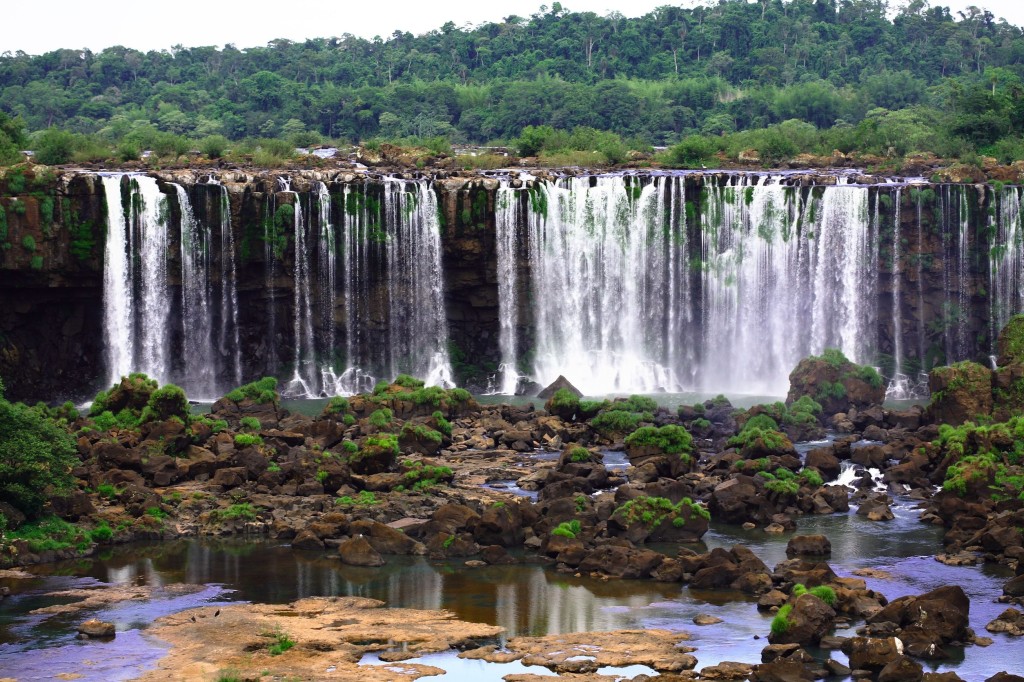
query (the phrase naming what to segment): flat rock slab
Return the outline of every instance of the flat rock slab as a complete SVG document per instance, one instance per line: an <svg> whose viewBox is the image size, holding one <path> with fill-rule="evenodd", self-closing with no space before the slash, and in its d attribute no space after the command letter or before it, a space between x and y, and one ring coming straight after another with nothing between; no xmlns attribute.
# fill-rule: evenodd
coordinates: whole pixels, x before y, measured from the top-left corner
<svg viewBox="0 0 1024 682"><path fill-rule="evenodd" d="M521 656L525 665L541 665L557 672L590 674L602 667L624 667L634 665L645 665L659 672L677 672L694 669L697 659L689 653L695 648L678 645L690 639L686 633L666 630L621 630L617 631L562 634L540 637L517 637L510 640L506 648Z"/></svg>
<svg viewBox="0 0 1024 682"><path fill-rule="evenodd" d="M239 678L259 678L265 670L276 676L308 680L356 680L374 682L399 679L412 680L444 672L433 666L405 662L376 665L358 665L364 654L403 648L421 655L496 639L505 630L501 627L460 621L449 611L382 608L383 601L355 597L306 598L287 605L252 604L220 607L220 616L214 616L215 607L192 609L158 619L148 633L171 644L169 654L159 661L156 669L139 678L151 682L164 682L168 679L216 679L223 669L237 670ZM274 657L269 648L283 637L295 645Z"/></svg>

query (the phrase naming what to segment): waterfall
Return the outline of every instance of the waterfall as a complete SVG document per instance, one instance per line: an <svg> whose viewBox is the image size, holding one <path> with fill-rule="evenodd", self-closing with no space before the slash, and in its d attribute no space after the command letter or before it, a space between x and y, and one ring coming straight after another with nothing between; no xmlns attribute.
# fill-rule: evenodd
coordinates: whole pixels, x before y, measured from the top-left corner
<svg viewBox="0 0 1024 682"><path fill-rule="evenodd" d="M331 218L331 196L325 183L318 181L316 189L318 241L317 245L318 261L318 289L319 295L317 309L320 333L317 339L318 353L322 386L321 393L333 395L339 393L337 389L339 381L334 362L336 338L335 325L335 304L337 288L337 246L335 233Z"/></svg>
<svg viewBox="0 0 1024 682"><path fill-rule="evenodd" d="M995 352L998 333L1014 313L1024 310L1024 227L1022 219L1020 187L1001 187L987 191L986 197L989 201L988 230L991 235L989 256L990 260L990 275L989 290L991 298L990 323L990 351Z"/></svg>
<svg viewBox="0 0 1024 682"><path fill-rule="evenodd" d="M231 377L233 387L242 384L242 366L238 317L237 274L235 254L235 243L232 228L230 202L227 188L222 185L218 185L219 191L220 245L220 279L221 289L219 353L222 359L231 358ZM211 177L211 184L218 184L213 182Z"/></svg>
<svg viewBox="0 0 1024 682"><path fill-rule="evenodd" d="M129 256L131 240L125 213L122 207L122 175L102 176L107 209L107 234L104 256L104 284L103 295L105 344L107 351L107 386L113 385L123 376L129 374L133 369L135 349L134 316L134 295L132 289L132 262Z"/></svg>
<svg viewBox="0 0 1024 682"><path fill-rule="evenodd" d="M498 191L496 198L497 205L496 226L498 290L500 318L499 344L501 355L501 363L499 367L500 382L493 392L510 395L516 393L520 378L518 358L518 338L519 306L517 281L519 226L522 219L522 208L518 192L503 185Z"/></svg>
<svg viewBox="0 0 1024 682"><path fill-rule="evenodd" d="M104 281L104 306L105 338L108 354L108 378L112 384L130 372L144 372L162 384L170 379L168 327L172 303L168 281L168 204L155 179L140 175L128 175L128 196L124 196L121 185L124 174L102 176L108 215Z"/></svg>
<svg viewBox="0 0 1024 682"><path fill-rule="evenodd" d="M283 394L293 397L311 397L320 395L319 382L320 369L317 364L313 324L313 306L311 300L313 294L310 273L310 260L308 242L309 225L305 219L300 196L297 192L292 192L294 199L292 206L292 216L294 236L293 315L293 337L294 341L293 362L293 376L283 390Z"/></svg>
<svg viewBox="0 0 1024 682"><path fill-rule="evenodd" d="M176 193L180 215L181 291L182 304L180 317L183 328L182 378L178 381L188 388L193 397L204 399L213 399L217 397L217 358L214 352L212 333L211 284L210 276L211 264L211 235L209 225L196 220L187 191L179 184L171 183Z"/></svg>
<svg viewBox="0 0 1024 682"><path fill-rule="evenodd" d="M345 185L342 195L343 220L342 261L343 296L345 315L345 361L348 367L333 383L332 392L339 395L352 394L372 389L376 380L371 371L376 371L368 355L363 351L366 333L370 325L372 311L369 260L374 245L369 235L384 235L379 226L380 214L367 206L367 184L360 188Z"/></svg>
<svg viewBox="0 0 1024 682"><path fill-rule="evenodd" d="M605 177L539 182L529 190L502 189L497 214L497 238L502 360L505 367L516 360L512 321L519 318L514 265L518 241L526 239L530 273L529 294L535 337L534 379L543 385L562 373L586 394L696 389L767 395L785 394L790 371L802 357L829 347L839 347L855 362L873 361L876 348L877 222L868 212L868 188L854 185L808 189L783 185L781 176L730 176L706 180L698 197L687 198L684 175L653 177L645 184L636 178ZM524 202L515 199L525 191L530 209L522 217ZM690 244L691 229L699 230L699 242ZM508 393L515 386L505 378L502 388ZM699 289L693 289L693 270L699 277Z"/></svg>
<svg viewBox="0 0 1024 682"><path fill-rule="evenodd" d="M448 333L445 309L440 233L437 199L433 187L425 181L408 182L390 179L385 184L383 205L385 224L388 235L386 242L389 302L389 379L402 372L424 378L427 385L454 386L448 351Z"/></svg>

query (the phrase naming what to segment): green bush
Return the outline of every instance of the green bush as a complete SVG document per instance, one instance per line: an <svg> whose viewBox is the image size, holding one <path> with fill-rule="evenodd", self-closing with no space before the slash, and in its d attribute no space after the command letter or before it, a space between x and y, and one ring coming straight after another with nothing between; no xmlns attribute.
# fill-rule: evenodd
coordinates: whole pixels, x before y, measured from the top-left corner
<svg viewBox="0 0 1024 682"><path fill-rule="evenodd" d="M79 463L75 443L70 434L58 426L37 409L9 402L3 398L3 387L0 383L0 498L19 510L29 519L37 518L42 512L49 496L70 493L76 485L70 470Z"/></svg>
<svg viewBox="0 0 1024 682"><path fill-rule="evenodd" d="M279 401L279 397L276 390L278 383L276 378L272 377L264 377L256 381L242 386L235 389L228 393L226 397L230 400L237 403L242 402L247 399L259 404L267 404L272 403L276 405Z"/></svg>
<svg viewBox="0 0 1024 682"><path fill-rule="evenodd" d="M393 418L393 412L388 408L382 408L374 411L369 417L369 423L376 428L380 430L383 430L387 428L392 424Z"/></svg>
<svg viewBox="0 0 1024 682"><path fill-rule="evenodd" d="M211 135L201 140L199 144L199 151L211 159L218 159L224 156L230 143L223 135Z"/></svg>
<svg viewBox="0 0 1024 682"><path fill-rule="evenodd" d="M346 414L350 412L351 408L350 404L347 398L340 396L332 397L325 408L325 413L330 414Z"/></svg>
<svg viewBox="0 0 1024 682"><path fill-rule="evenodd" d="M591 426L597 431L606 435L618 433L630 433L637 428L641 420L649 421L654 419L650 413L642 414L618 410L609 410L602 412L591 420Z"/></svg>
<svg viewBox="0 0 1024 682"><path fill-rule="evenodd" d="M821 585L810 589L809 592L824 602L831 607L835 606L837 599L837 595L833 588L826 585Z"/></svg>
<svg viewBox="0 0 1024 682"><path fill-rule="evenodd" d="M677 455L685 461L689 461L692 450L692 437L686 429L677 425L666 425L661 427L647 426L641 427L625 438L625 445L632 447L638 447L651 446L656 447L665 453Z"/></svg>
<svg viewBox="0 0 1024 682"><path fill-rule="evenodd" d="M591 459L591 453L588 449L578 446L572 448L569 452L569 459L573 462L589 462Z"/></svg>
<svg viewBox="0 0 1024 682"><path fill-rule="evenodd" d="M89 534L76 526L55 516L51 515L32 520L13 530L5 531L6 538L10 540L23 540L27 542L30 551L36 553L48 551L57 551L73 547L80 551L87 550L92 543Z"/></svg>
<svg viewBox="0 0 1024 682"><path fill-rule="evenodd" d="M759 414L748 419L741 431L746 431L755 429L769 431L779 431L779 424L771 417L766 414Z"/></svg>
<svg viewBox="0 0 1024 682"><path fill-rule="evenodd" d="M146 407L143 411L141 417L141 422L156 421L165 421L175 417L187 424L191 413L191 409L185 392L179 386L168 384L156 390L151 394Z"/></svg>
<svg viewBox="0 0 1024 682"><path fill-rule="evenodd" d="M22 245L24 249L30 252L34 252L36 248L36 244L35 240L32 235L25 235L22 239Z"/></svg>
<svg viewBox="0 0 1024 682"><path fill-rule="evenodd" d="M437 427L439 431L445 435L450 437L452 433L452 425L443 415L440 411L435 411L432 415L433 419L437 422Z"/></svg>
<svg viewBox="0 0 1024 682"><path fill-rule="evenodd" d="M240 433L235 435L234 442L235 447L240 449L250 447L262 445L264 441L263 441L262 437L256 434Z"/></svg>
<svg viewBox="0 0 1024 682"><path fill-rule="evenodd" d="M567 413L574 412L579 409L579 398L566 388L560 388L554 394L551 399L551 403L553 407L560 412Z"/></svg>
<svg viewBox="0 0 1024 682"><path fill-rule="evenodd" d="M406 374L399 374L395 379L393 383L404 388L413 389L423 388L425 386L425 382L421 380Z"/></svg>
<svg viewBox="0 0 1024 682"><path fill-rule="evenodd" d="M771 622L770 628L772 634L778 637L784 635L794 623L788 618L793 609L791 604L784 604L779 610Z"/></svg>
<svg viewBox="0 0 1024 682"><path fill-rule="evenodd" d="M551 531L551 536L559 536L574 539L580 534L582 530L580 522L575 519L570 521L561 523Z"/></svg>
<svg viewBox="0 0 1024 682"><path fill-rule="evenodd" d="M260 422L256 417L247 416L240 418L240 427L252 431L259 431L262 427Z"/></svg>
<svg viewBox="0 0 1024 682"><path fill-rule="evenodd" d="M88 533L92 542L99 543L108 542L113 538L114 534L113 530L105 520L102 521L93 529Z"/></svg>
<svg viewBox="0 0 1024 682"><path fill-rule="evenodd" d="M714 161L715 155L721 150L720 143L712 138L696 135L684 137L681 142L668 149L666 157L669 163L687 168L695 168Z"/></svg>
<svg viewBox="0 0 1024 682"><path fill-rule="evenodd" d="M674 505L669 499L661 497L643 495L628 501L616 509L612 515L618 516L627 524L640 522L653 529L667 519L677 526L682 525L674 522L681 518L684 525L685 519L680 515L684 509L688 509L691 516L710 520L710 514L704 506L691 500L687 496Z"/></svg>
<svg viewBox="0 0 1024 682"><path fill-rule="evenodd" d="M36 140L33 161L45 165L56 165L68 163L71 159L75 146L75 135L69 132L52 127L41 133Z"/></svg>

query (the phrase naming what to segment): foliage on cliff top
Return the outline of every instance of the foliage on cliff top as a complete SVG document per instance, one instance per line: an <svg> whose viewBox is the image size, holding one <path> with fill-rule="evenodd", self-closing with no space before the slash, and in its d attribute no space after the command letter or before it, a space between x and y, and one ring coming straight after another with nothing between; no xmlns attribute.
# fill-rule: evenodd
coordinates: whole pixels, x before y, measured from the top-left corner
<svg viewBox="0 0 1024 682"><path fill-rule="evenodd" d="M757 149L764 161L802 151L826 154L863 150L888 158L916 150L954 156L986 152L1005 161L1021 157L1021 31L974 7L959 15L914 1L891 14L879 0L804 2L725 0L687 8L665 5L641 17L566 11L558 2L528 16L515 15L469 28L452 21L419 36L399 31L374 41L349 35L300 41L280 40L248 49L175 46L172 50L143 52L125 48L57 50L40 56L17 53L0 57L0 109L18 114L37 135L54 124L77 135L69 153L75 162L111 155L115 144L172 158L197 147L214 159L230 150L257 163L279 160L264 144L241 145L240 138L281 138L293 149L333 138L352 140L519 140L527 148L532 139L523 129L547 126L569 137L582 127L664 145L684 140L672 163L698 164L722 148L733 159L738 149ZM584 148L610 159L620 153L619 139Z"/></svg>

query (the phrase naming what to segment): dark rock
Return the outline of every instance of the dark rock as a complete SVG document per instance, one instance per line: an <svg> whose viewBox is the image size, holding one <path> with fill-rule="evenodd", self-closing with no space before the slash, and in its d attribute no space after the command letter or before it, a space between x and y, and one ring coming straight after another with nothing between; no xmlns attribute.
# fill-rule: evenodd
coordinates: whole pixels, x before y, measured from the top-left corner
<svg viewBox="0 0 1024 682"><path fill-rule="evenodd" d="M792 609L788 617L790 625L783 634L770 633L768 639L772 644L781 643L797 643L803 645L815 645L833 628L836 615L835 611L819 598L809 593L804 593L792 602Z"/></svg>
<svg viewBox="0 0 1024 682"><path fill-rule="evenodd" d="M61 518L71 521L76 521L81 518L93 514L96 510L88 494L80 490L74 492L67 496L55 497L50 498L49 503L55 514Z"/></svg>
<svg viewBox="0 0 1024 682"><path fill-rule="evenodd" d="M1004 633L1014 636L1024 636L1024 612L1012 608L1008 608L995 619L986 625L986 631L994 633Z"/></svg>
<svg viewBox="0 0 1024 682"><path fill-rule="evenodd" d="M848 655L850 667L855 670L860 669L871 671L875 673L879 672L888 664L902 655L902 645L894 638L879 638L853 637L844 642L842 651Z"/></svg>
<svg viewBox="0 0 1024 682"><path fill-rule="evenodd" d="M888 663L879 673L877 680L879 682L920 682L923 678L923 667L908 656L902 655Z"/></svg>
<svg viewBox="0 0 1024 682"><path fill-rule="evenodd" d="M1004 671L996 674L986 679L985 682L1024 682L1024 677Z"/></svg>
<svg viewBox="0 0 1024 682"><path fill-rule="evenodd" d="M824 447L810 450L806 455L805 466L817 469L825 481L833 480L839 475L841 468L839 459L835 455L832 447Z"/></svg>
<svg viewBox="0 0 1024 682"><path fill-rule="evenodd" d="M969 600L960 586L945 586L921 595L903 597L892 601L880 611L868 619L868 624L892 623L903 629L900 635L908 654L916 656L942 656L941 647L948 643L966 641L970 604Z"/></svg>
<svg viewBox="0 0 1024 682"><path fill-rule="evenodd" d="M821 403L824 415L832 415L842 412L848 412L851 407L862 408L883 404L885 393L884 382L878 381L876 386L864 378L866 371L843 357L840 363L820 357L811 356L802 360L790 375L790 389L785 402L790 405L802 396L810 396ZM842 390L835 390L836 385Z"/></svg>
<svg viewBox="0 0 1024 682"><path fill-rule="evenodd" d="M1003 594L1013 597L1024 597L1024 575L1018 575L1005 583L1003 587Z"/></svg>
<svg viewBox="0 0 1024 682"><path fill-rule="evenodd" d="M421 555L426 553L426 549L422 543L418 542L401 531L379 522L368 519L362 519L352 522L349 526L349 533L354 536L361 536L366 537L372 547L380 554L403 555Z"/></svg>
<svg viewBox="0 0 1024 682"><path fill-rule="evenodd" d="M342 562L348 565L371 567L376 567L384 565L385 561L381 556L371 545L365 537L358 536L341 543L338 548L338 553Z"/></svg>
<svg viewBox="0 0 1024 682"><path fill-rule="evenodd" d="M665 558L662 554L647 550L608 545L604 545L597 548L588 554L578 567L581 572L599 572L606 575L623 578L647 578Z"/></svg>
<svg viewBox="0 0 1024 682"><path fill-rule="evenodd" d="M232 467L217 470L211 482L213 485L217 485L226 489L238 487L244 485L246 481L246 469L242 467Z"/></svg>
<svg viewBox="0 0 1024 682"><path fill-rule="evenodd" d="M776 660L755 666L749 678L752 682L811 682L816 679L815 673L802 663L798 661L782 660Z"/></svg>
<svg viewBox="0 0 1024 682"><path fill-rule="evenodd" d="M583 393L569 382L564 376L560 375L556 380L538 393L536 397L542 399L546 400L550 398L560 389L566 389L578 398L583 396Z"/></svg>
<svg viewBox="0 0 1024 682"><path fill-rule="evenodd" d="M510 503L501 503L488 506L481 515L474 531L474 535L477 542L482 544L509 547L521 545L524 539L523 518L519 505Z"/></svg>
<svg viewBox="0 0 1024 682"><path fill-rule="evenodd" d="M798 535L792 537L787 544L786 553L788 557L799 556L825 556L830 555L832 550L831 543L828 538L823 535L810 535L804 536Z"/></svg>
<svg viewBox="0 0 1024 682"><path fill-rule="evenodd" d="M89 638L111 638L115 637L115 625L110 622L102 621L94 618L81 623L78 627L78 632L83 635Z"/></svg>
<svg viewBox="0 0 1024 682"><path fill-rule="evenodd" d="M308 529L300 529L291 543L292 549L307 550L322 550L326 547L324 543L315 533Z"/></svg>
<svg viewBox="0 0 1024 682"><path fill-rule="evenodd" d="M926 412L927 418L935 423L945 423L957 426L981 416L991 414L993 405L992 385L993 381L993 372L982 365L968 360L954 365L934 368L929 375L929 387L932 397Z"/></svg>

